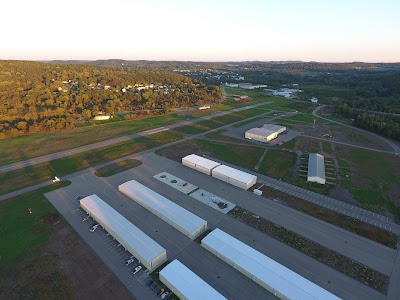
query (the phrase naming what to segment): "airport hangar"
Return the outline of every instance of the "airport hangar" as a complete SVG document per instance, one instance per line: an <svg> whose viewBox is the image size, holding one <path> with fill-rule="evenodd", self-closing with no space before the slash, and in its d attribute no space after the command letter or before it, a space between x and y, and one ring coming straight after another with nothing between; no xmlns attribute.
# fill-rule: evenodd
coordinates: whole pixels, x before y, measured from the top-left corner
<svg viewBox="0 0 400 300"><path fill-rule="evenodd" d="M326 182L325 169L324 160L324 156L320 154L316 153L311 153L309 154L308 165L308 170L307 181L310 182L316 182L321 184L325 184Z"/></svg>

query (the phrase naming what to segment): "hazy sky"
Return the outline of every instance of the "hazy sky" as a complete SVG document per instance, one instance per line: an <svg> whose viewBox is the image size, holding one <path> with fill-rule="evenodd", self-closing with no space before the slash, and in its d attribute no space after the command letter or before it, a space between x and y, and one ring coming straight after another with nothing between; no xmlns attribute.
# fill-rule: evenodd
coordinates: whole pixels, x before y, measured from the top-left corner
<svg viewBox="0 0 400 300"><path fill-rule="evenodd" d="M113 0L71 0L67 1L49 0L5 0L1 2L0 33L0 59L50 60L55 59L100 59L119 58L123 59L225 61L258 60L294 60L342 62L346 61L389 62L400 62L400 0L394 0L245 0Z"/></svg>

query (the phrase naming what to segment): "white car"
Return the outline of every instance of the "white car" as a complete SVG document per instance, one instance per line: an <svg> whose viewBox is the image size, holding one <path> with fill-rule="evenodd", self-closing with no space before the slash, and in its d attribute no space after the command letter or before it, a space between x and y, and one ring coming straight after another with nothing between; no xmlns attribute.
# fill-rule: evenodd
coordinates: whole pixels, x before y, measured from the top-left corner
<svg viewBox="0 0 400 300"><path fill-rule="evenodd" d="M165 299L169 294L169 292L167 291L163 293L160 298L163 299Z"/></svg>
<svg viewBox="0 0 400 300"><path fill-rule="evenodd" d="M95 224L91 227L90 232L93 232L98 228L99 224Z"/></svg>
<svg viewBox="0 0 400 300"><path fill-rule="evenodd" d="M138 265L140 266L135 267L135 268L132 272L133 274L137 274L142 268L142 266Z"/></svg>
<svg viewBox="0 0 400 300"><path fill-rule="evenodd" d="M88 220L89 220L90 216L87 216L83 218L82 221L84 222Z"/></svg>
<svg viewBox="0 0 400 300"><path fill-rule="evenodd" d="M126 262L125 266L126 265L127 266L132 263L134 262L134 257L130 257Z"/></svg>

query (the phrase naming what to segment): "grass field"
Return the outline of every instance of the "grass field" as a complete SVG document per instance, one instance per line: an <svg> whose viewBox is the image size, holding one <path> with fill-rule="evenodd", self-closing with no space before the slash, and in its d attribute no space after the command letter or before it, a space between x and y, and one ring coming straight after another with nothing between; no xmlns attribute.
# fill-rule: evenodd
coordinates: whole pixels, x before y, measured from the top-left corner
<svg viewBox="0 0 400 300"><path fill-rule="evenodd" d="M127 170L141 165L142 163L141 161L134 159L130 159L122 161L121 161L105 167L97 169L94 173L94 174L99 177L108 177L119 173Z"/></svg>
<svg viewBox="0 0 400 300"><path fill-rule="evenodd" d="M4 165L23 160L61 151L118 137L139 132L146 130L180 122L184 120L183 115L173 114L137 120L117 122L80 128L74 130L62 131L51 133L30 134L24 136L7 139L0 142L0 165Z"/></svg>
<svg viewBox="0 0 400 300"><path fill-rule="evenodd" d="M128 155L149 149L161 145L181 139L182 136L176 133L166 131L157 133L114 145L55 160L48 162L35 165L0 174L0 195L49 180L56 176L61 177L74 172L94 166Z"/></svg>
<svg viewBox="0 0 400 300"><path fill-rule="evenodd" d="M365 208L374 211L388 211L393 214L398 222L400 222L400 157L383 153L379 153L357 148L349 148L341 147L337 152L338 157L340 157L339 164L340 172L348 175L348 177L342 176L342 185L349 190L355 200L356 200Z"/></svg>
<svg viewBox="0 0 400 300"><path fill-rule="evenodd" d="M188 134L197 134L201 133L229 124L237 122L241 120L256 116L262 114L266 113L266 111L255 108L246 110L237 112L207 120L196 123L175 128L174 130L181 133Z"/></svg>
<svg viewBox="0 0 400 300"><path fill-rule="evenodd" d="M0 266L9 265L13 264L17 258L29 249L34 252L38 251L38 247L47 241L50 231L44 219L52 212L56 212L54 208L47 200L43 194L71 184L69 181L62 181L41 189L7 200L0 202L0 253L1 257L0 262ZM29 213L29 208L31 208L32 214Z"/></svg>
<svg viewBox="0 0 400 300"><path fill-rule="evenodd" d="M329 142L322 142L322 148L324 152L328 154L332 154L333 150L332 148L332 144Z"/></svg>
<svg viewBox="0 0 400 300"><path fill-rule="evenodd" d="M314 116L313 116L310 114L297 114L287 118L287 120L302 121L300 122L312 123L314 120Z"/></svg>
<svg viewBox="0 0 400 300"><path fill-rule="evenodd" d="M45 197L44 193L69 185L69 181L63 181L11 199L0 201L0 299L56 299L60 300L79 299L134 299L128 290L99 258L93 252Z"/></svg>
<svg viewBox="0 0 400 300"><path fill-rule="evenodd" d="M290 182L292 178L292 173L291 171L294 166L296 160L296 156L293 152L269 149L260 166L258 172L265 175L276 178L281 179L285 181Z"/></svg>

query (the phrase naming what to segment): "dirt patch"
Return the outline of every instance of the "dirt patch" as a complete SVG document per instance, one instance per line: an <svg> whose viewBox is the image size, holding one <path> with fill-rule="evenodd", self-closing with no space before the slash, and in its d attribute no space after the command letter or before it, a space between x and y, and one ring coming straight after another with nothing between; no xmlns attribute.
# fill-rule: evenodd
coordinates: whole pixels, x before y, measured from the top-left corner
<svg viewBox="0 0 400 300"><path fill-rule="evenodd" d="M0 299L126 299L136 299L129 291L73 230L61 218L58 213L51 213L42 220L50 230L50 236L47 244L28 249L21 259L11 265L0 270Z"/></svg>
<svg viewBox="0 0 400 300"><path fill-rule="evenodd" d="M63 225L51 235L47 249L51 253L55 253L59 258L59 266L68 279L72 287L73 298L90 299L135 299L131 293L127 289L99 258L69 226Z"/></svg>
<svg viewBox="0 0 400 300"><path fill-rule="evenodd" d="M344 202L354 205L358 205L357 201L354 200L350 192L346 189L340 186L335 186L335 187L329 190L328 196L338 200Z"/></svg>

